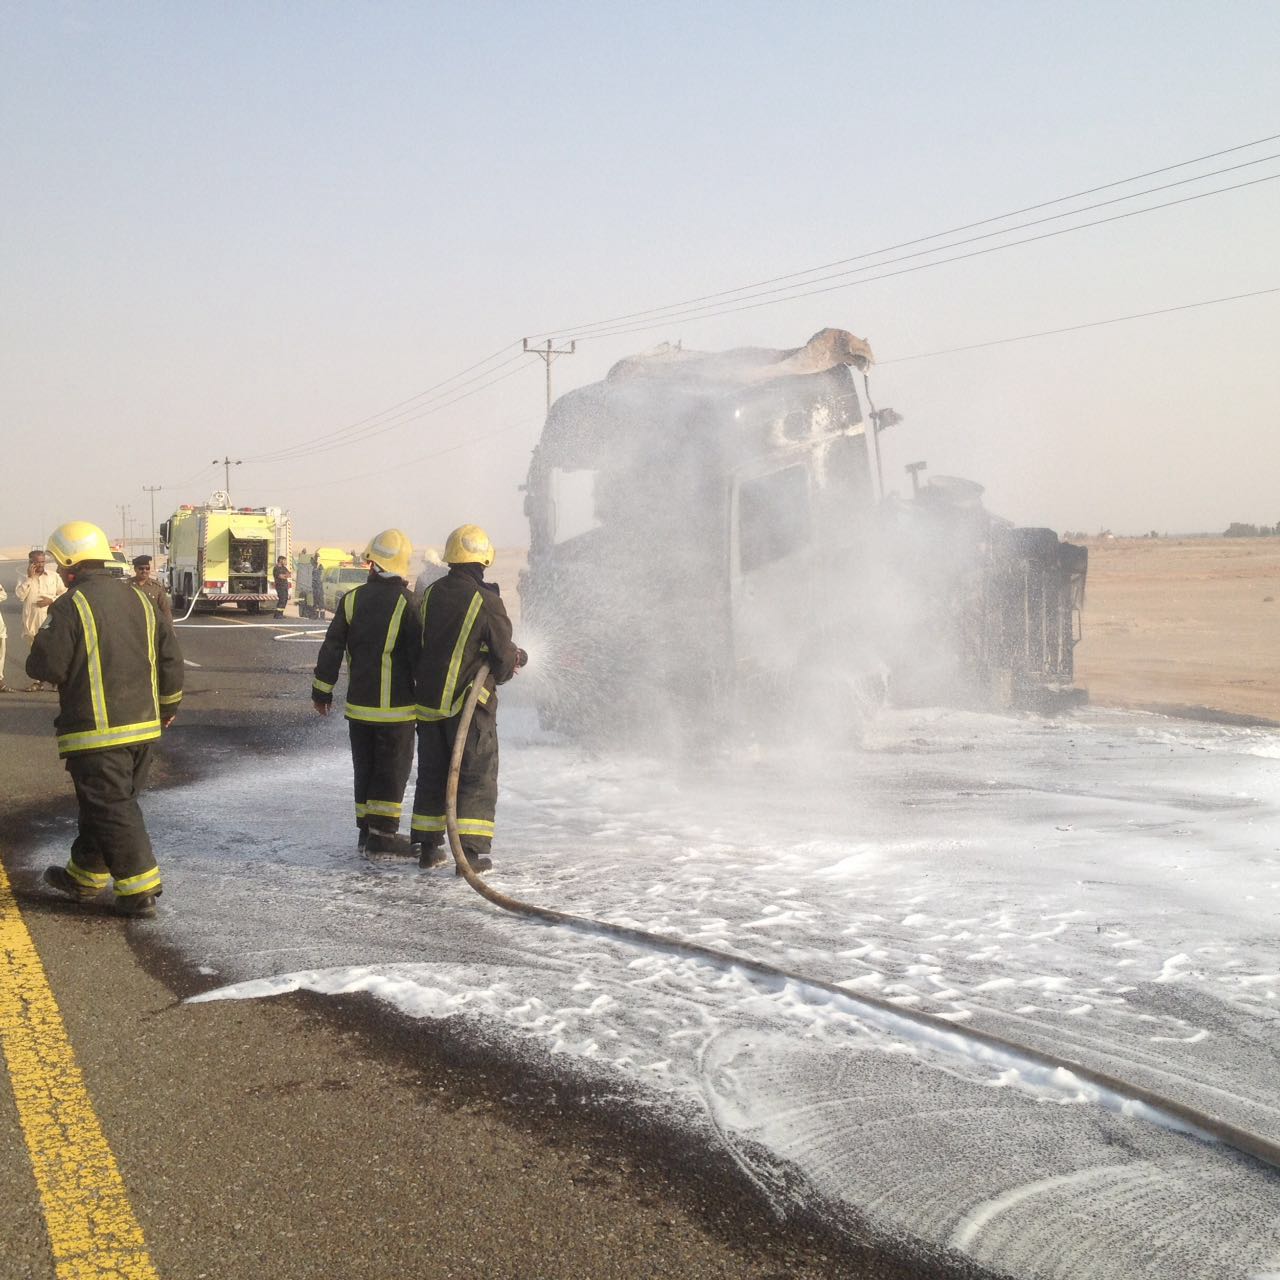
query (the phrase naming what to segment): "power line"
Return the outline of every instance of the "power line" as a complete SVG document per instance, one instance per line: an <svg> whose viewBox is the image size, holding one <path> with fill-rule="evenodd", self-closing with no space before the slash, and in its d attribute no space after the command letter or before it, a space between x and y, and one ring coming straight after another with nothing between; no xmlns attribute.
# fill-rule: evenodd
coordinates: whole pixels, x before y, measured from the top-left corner
<svg viewBox="0 0 1280 1280"><path fill-rule="evenodd" d="M787 285L746 294L735 301L744 302L755 298L783 295L776 300L784 301L793 296L802 297L808 294L792 292L811 285L834 280L961 247L1069 217L1073 217L1105 207L1274 160L1280 159L1280 152L1207 173L1148 188L1071 210L1065 211L928 249L924 249L874 263L818 277L803 284ZM701 307L657 317L649 327L657 327L666 322L695 314L709 309ZM582 341L609 334L587 333L580 334ZM1158 205L1132 212L1143 212L1168 206ZM1076 227L1096 225L1084 222Z"/></svg>
<svg viewBox="0 0 1280 1280"><path fill-rule="evenodd" d="M749 296L728 307L713 309L702 307L635 326L626 326L587 335L582 341L590 341L660 328L677 319L696 321L777 304L947 264L1157 211L1276 179L1279 173L1187 196L1026 237L912 265L892 271L883 271L851 281L842 278L855 272L841 272L809 283L823 285L817 288L807 287L796 293L791 285L782 297L769 296L783 290L769 290L763 295ZM396 407L371 416L362 421L375 424L370 429L357 432L352 428L345 428L346 438L332 439L326 444L313 441L259 456L258 461L267 464L291 461L366 441L409 421L413 421L452 405L492 386L520 370L493 379L494 373L520 359L524 353L521 349L493 368L460 382L461 373L436 385L442 388L452 382L457 384L446 391L441 391L424 405L393 413ZM1046 222L1108 206L1125 199L1134 198L1279 158L1278 154L1152 188L1085 207L961 241L855 269L859 273L911 260L924 254L940 252ZM464 372L480 367L515 344L509 344ZM482 384L459 396L447 398L462 387L478 381ZM412 404L426 396L425 392L401 404ZM842 281L834 284L822 284L823 279Z"/></svg>
<svg viewBox="0 0 1280 1280"><path fill-rule="evenodd" d="M1247 149L1280 139L1278 134L1268 136L1062 196L878 249L870 250L839 260L726 290L602 320L538 332L544 337L558 338L649 316L687 306L708 302L825 271L869 258L911 247L1073 200Z"/></svg>
<svg viewBox="0 0 1280 1280"><path fill-rule="evenodd" d="M160 486L161 489L168 490L181 489L198 479L212 469L215 464L209 462L182 480L175 483Z"/></svg>
<svg viewBox="0 0 1280 1280"><path fill-rule="evenodd" d="M792 293L782 298L771 298L683 317L690 322L709 319L845 289L993 253L1191 202L1275 180L1280 177L1279 173L1216 189L1074 225L936 260L912 265L855 280ZM660 321L655 323L619 328L582 339L588 341L663 328L670 321Z"/></svg>
<svg viewBox="0 0 1280 1280"><path fill-rule="evenodd" d="M546 336L587 332L583 340L608 338L660 328L674 320L697 321L799 299L975 257L1274 180L1280 173L975 250L839 283L826 282L954 248L1145 195L1280 157L1267 156L1003 229L834 274L821 275L831 269L947 237L1263 144L1280 138L1280 134L1268 136L915 239L785 275L688 300L601 320L577 328L540 331ZM493 368L484 368L517 345L511 341L484 358L409 398L365 418L291 446L249 457L246 461L268 464L287 462L357 444L456 404L514 375L519 369L495 379L492 375L525 354L521 350ZM736 296L734 305L716 308L700 305ZM655 316L653 322L631 325L626 321ZM460 395L453 394L474 381L481 384ZM766 288L790 280L796 283L778 288Z"/></svg>
<svg viewBox="0 0 1280 1280"><path fill-rule="evenodd" d="M522 359L524 352L519 351L493 367L462 381L462 375L493 361L499 355L517 344L509 343L497 352L408 399L342 429L310 438L305 442L253 457L245 460L266 463L287 460L351 443L356 443L380 433L382 428L400 421L413 420L425 406L418 405L411 409L403 408L425 399L428 403L451 395L462 387L486 378L499 370ZM357 429L373 423L371 430L361 431ZM450 383L457 383L447 390L437 390L445 387ZM335 439L343 435L346 439Z"/></svg>
<svg viewBox="0 0 1280 1280"><path fill-rule="evenodd" d="M430 460L541 422L540 417L520 421L426 453L406 461L395 461L395 471L403 471ZM388 469L384 467L376 470L351 476L344 475L336 479L295 485L273 486L272 491L295 492L343 484L378 476L387 477Z"/></svg>
<svg viewBox="0 0 1280 1280"><path fill-rule="evenodd" d="M877 361L877 367L931 358L938 356L971 351L1131 321L1268 295L1280 292L1280 286L1245 293L1198 301L1192 303L1114 317L1068 326L955 347L919 353Z"/></svg>
<svg viewBox="0 0 1280 1280"><path fill-rule="evenodd" d="M355 438L333 442L316 448L306 447L284 456L266 459L262 465L276 465L364 442L395 428L446 409L520 373L528 367L522 364L505 373L452 398L400 415L395 419L383 423ZM512 359L522 359L525 353L521 352Z"/></svg>

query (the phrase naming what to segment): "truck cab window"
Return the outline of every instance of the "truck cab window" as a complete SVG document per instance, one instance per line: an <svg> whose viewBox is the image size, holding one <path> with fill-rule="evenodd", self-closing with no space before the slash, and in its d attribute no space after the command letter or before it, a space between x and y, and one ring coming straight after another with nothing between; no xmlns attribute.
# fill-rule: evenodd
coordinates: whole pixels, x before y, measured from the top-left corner
<svg viewBox="0 0 1280 1280"><path fill-rule="evenodd" d="M811 535L808 476L805 467L796 465L740 483L738 499L738 533L740 569L745 574L802 549L809 544Z"/></svg>

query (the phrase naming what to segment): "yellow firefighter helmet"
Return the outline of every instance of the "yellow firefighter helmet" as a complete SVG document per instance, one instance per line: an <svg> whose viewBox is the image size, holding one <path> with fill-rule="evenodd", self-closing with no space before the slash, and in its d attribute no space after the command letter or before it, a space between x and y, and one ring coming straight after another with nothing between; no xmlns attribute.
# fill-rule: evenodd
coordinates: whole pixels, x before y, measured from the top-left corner
<svg viewBox="0 0 1280 1280"><path fill-rule="evenodd" d="M363 556L365 560L374 564L389 574L407 579L413 550L412 544L404 532L395 528L389 528L375 535L364 550Z"/></svg>
<svg viewBox="0 0 1280 1280"><path fill-rule="evenodd" d="M459 527L450 533L446 542L444 557L445 562L451 565L455 564L476 563L486 567L491 566L494 560L495 552L491 541L485 530L476 525L468 524Z"/></svg>
<svg viewBox="0 0 1280 1280"><path fill-rule="evenodd" d="M49 537L47 548L60 566L68 567L87 561L112 561L113 555L107 536L100 527L85 521L71 521L60 525Z"/></svg>

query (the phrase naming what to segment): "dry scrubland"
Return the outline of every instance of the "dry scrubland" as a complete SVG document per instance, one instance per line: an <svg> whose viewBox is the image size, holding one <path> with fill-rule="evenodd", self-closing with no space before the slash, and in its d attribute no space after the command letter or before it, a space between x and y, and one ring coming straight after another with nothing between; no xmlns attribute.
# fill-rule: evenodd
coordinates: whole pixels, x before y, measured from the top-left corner
<svg viewBox="0 0 1280 1280"><path fill-rule="evenodd" d="M1091 702L1107 705L1205 708L1280 721L1280 673L1277 662L1277 641L1280 637L1280 539L1186 539L1117 539L1088 541L1090 560L1084 614L1084 638L1076 650L1077 682L1089 689Z"/></svg>

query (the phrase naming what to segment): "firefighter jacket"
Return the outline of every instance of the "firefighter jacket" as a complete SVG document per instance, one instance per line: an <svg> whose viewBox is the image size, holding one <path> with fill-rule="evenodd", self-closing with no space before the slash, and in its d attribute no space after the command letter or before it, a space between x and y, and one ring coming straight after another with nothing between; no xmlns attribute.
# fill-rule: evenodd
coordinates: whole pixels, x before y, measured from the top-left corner
<svg viewBox="0 0 1280 1280"><path fill-rule="evenodd" d="M483 583L479 566L452 566L448 574L428 585L421 602L422 650L416 671L417 720L426 721L448 719L459 714L480 665L488 661L492 672L480 696L481 704L488 704L496 684L511 679L519 659L519 651L512 641L512 626L496 588Z"/></svg>
<svg viewBox="0 0 1280 1280"><path fill-rule="evenodd" d="M60 756L142 743L160 737L162 719L175 713L182 698L184 663L173 626L157 612L149 599L127 582L99 568L81 568L72 587L49 607L47 619L34 638L25 669L31 678L57 685L61 707L55 723Z"/></svg>
<svg viewBox="0 0 1280 1280"><path fill-rule="evenodd" d="M420 648L419 622L403 578L370 576L369 580L342 595L322 644L315 669L311 696L318 702L331 703L345 653L349 667L345 718L373 724L409 723L415 720L413 675Z"/></svg>

